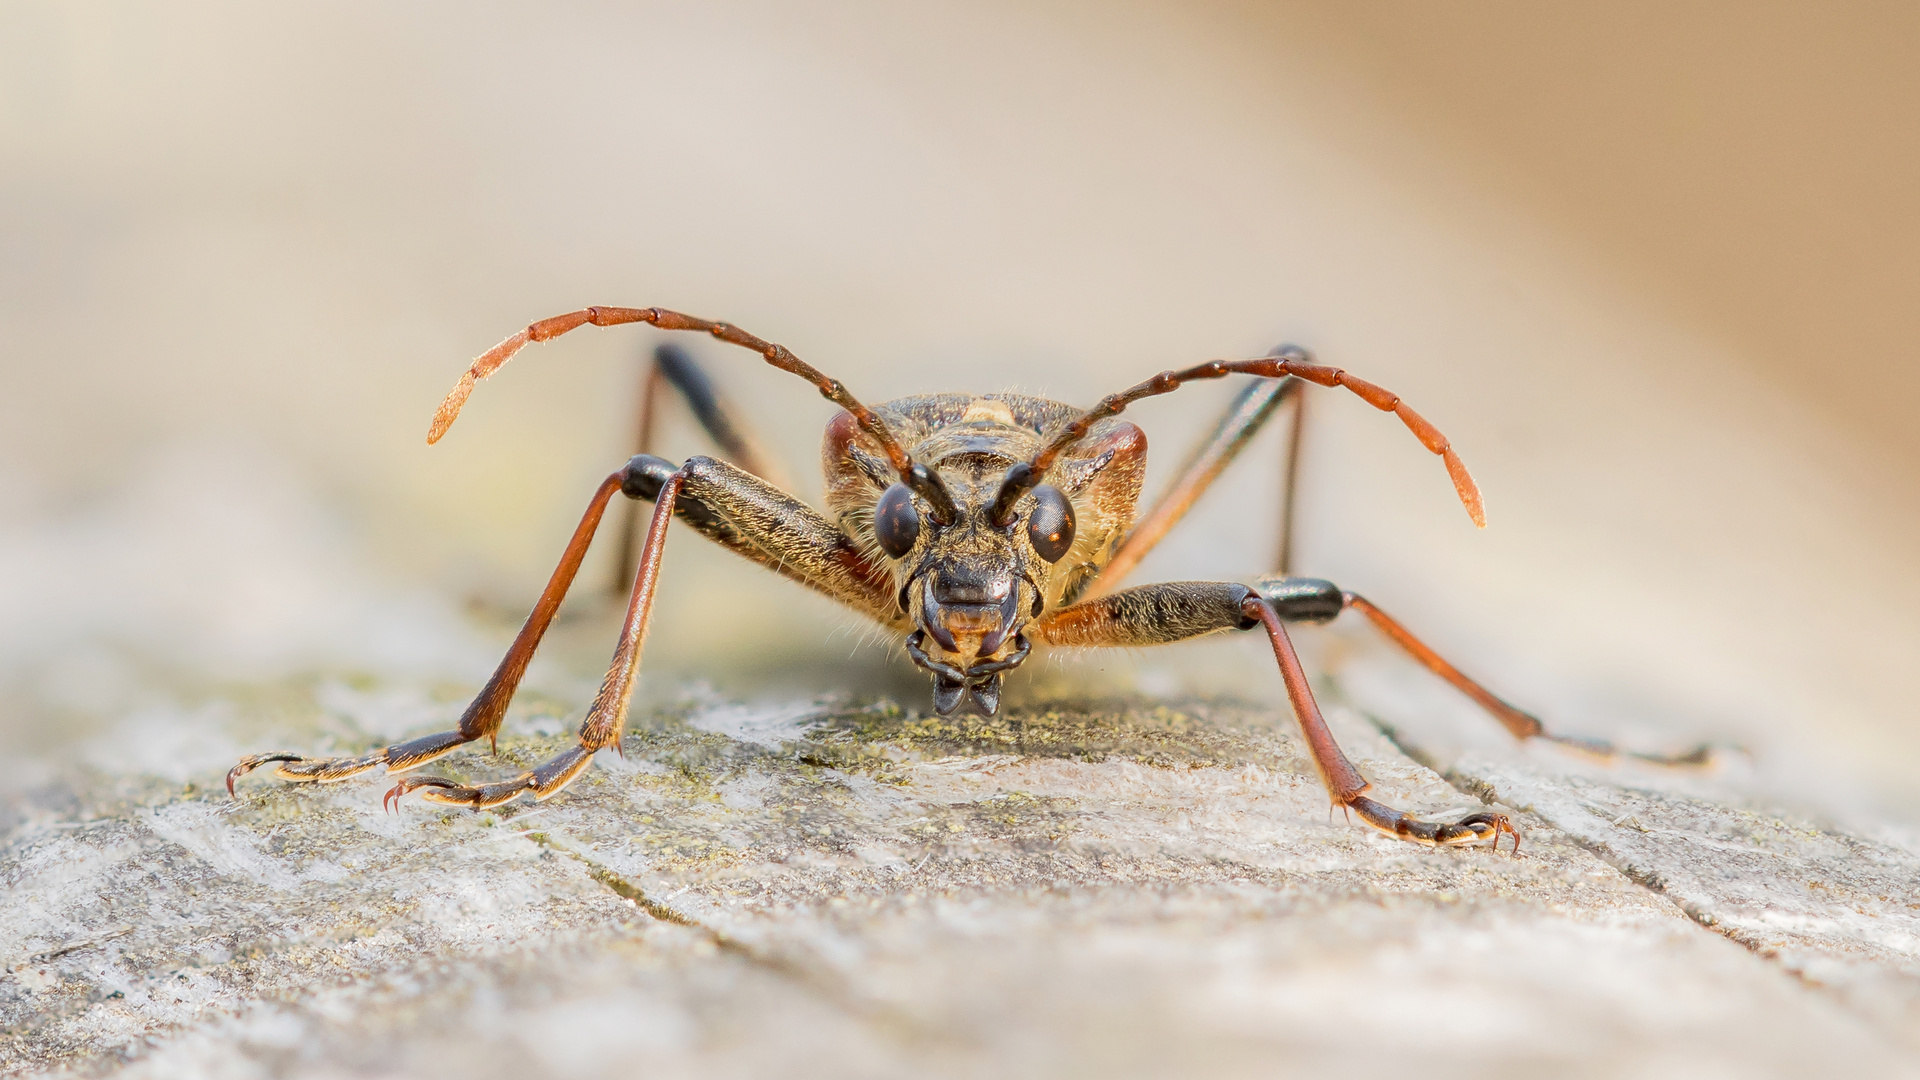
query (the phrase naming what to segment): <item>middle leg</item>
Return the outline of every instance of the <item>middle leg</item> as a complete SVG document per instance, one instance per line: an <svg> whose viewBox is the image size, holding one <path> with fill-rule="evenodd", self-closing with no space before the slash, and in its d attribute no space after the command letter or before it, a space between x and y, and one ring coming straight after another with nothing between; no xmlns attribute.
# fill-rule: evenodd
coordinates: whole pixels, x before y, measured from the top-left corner
<svg viewBox="0 0 1920 1080"><path fill-rule="evenodd" d="M1177 473L1171 485L1141 518L1086 592L1093 597L1117 588L1134 567L1180 522L1200 498L1283 406L1291 412L1291 424L1283 445L1280 532L1275 568L1284 575L1292 570L1297 475L1305 408L1304 383L1295 377L1254 380L1237 393L1209 435L1198 445ZM1278 356L1301 352L1295 346L1279 346L1270 355Z"/></svg>
<svg viewBox="0 0 1920 1080"><path fill-rule="evenodd" d="M1172 642L1221 630L1247 630L1260 625L1268 634L1288 698L1325 788L1334 802L1355 812L1370 825L1399 838L1437 846L1455 846L1490 839L1497 848L1501 834L1513 835L1516 854L1520 836L1505 814L1478 812L1452 822L1426 822L1368 797L1370 785L1342 751L1322 715L1279 614L1259 591L1241 584L1225 582L1176 582L1137 587L1072 605L1043 619L1030 630L1039 641L1065 647L1134 647Z"/></svg>

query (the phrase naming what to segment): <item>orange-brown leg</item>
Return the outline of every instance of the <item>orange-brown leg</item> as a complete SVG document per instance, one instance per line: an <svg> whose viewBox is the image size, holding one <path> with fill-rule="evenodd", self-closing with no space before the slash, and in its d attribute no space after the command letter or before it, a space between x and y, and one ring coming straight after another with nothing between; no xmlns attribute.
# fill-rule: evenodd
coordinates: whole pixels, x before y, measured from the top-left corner
<svg viewBox="0 0 1920 1080"><path fill-rule="evenodd" d="M289 780L339 780L386 764L392 772L413 768L476 738L493 736L534 651L574 577L613 492L657 502L633 587L625 628L607 680L581 731L581 747L509 784L469 790L441 779L408 783L456 792L439 798L474 806L491 805L527 789L542 798L560 789L600 747L617 744L638 663L666 533L664 522L676 514L696 531L724 547L883 622L899 620L890 574L870 560L858 544L810 506L728 463L696 456L679 466L651 455L637 455L602 484L534 611L489 683L465 714L459 730L432 735L358 758L311 759L289 753L255 755L240 762L229 775L229 783L266 762L284 762L277 774Z"/></svg>
<svg viewBox="0 0 1920 1080"><path fill-rule="evenodd" d="M1365 794L1370 786L1341 751L1317 706L1295 650L1275 609L1256 593L1243 600L1242 610L1247 616L1258 620L1267 632L1289 698L1327 790L1339 804L1349 807L1372 826L1401 838L1441 846L1454 846L1488 838L1497 849L1501 833L1513 835L1516 855L1519 847L1519 834L1505 815L1491 812L1479 812L1450 823L1425 822L1372 799Z"/></svg>
<svg viewBox="0 0 1920 1080"><path fill-rule="evenodd" d="M525 793L542 800L558 792L585 770L598 750L619 744L635 684L657 585L665 541L684 478L684 471L671 474L659 487L647 538L642 551L622 633L600 690L580 728L576 745L512 780L476 786L463 785L441 777L404 778L388 792L384 801L391 803L411 791L420 790L424 799L478 809L505 803Z"/></svg>
<svg viewBox="0 0 1920 1080"><path fill-rule="evenodd" d="M1299 577L1265 577L1256 582L1256 589L1284 623L1325 623L1349 609L1360 613L1415 660L1477 703L1517 739L1539 738L1608 760L1624 756L1652 763L1671 766L1699 766L1711 761L1712 747L1704 745L1681 754L1665 755L1620 750L1603 740L1553 733L1537 718L1505 701L1455 667L1394 619L1366 599L1322 579Z"/></svg>
<svg viewBox="0 0 1920 1080"><path fill-rule="evenodd" d="M274 775L286 780L328 782L343 780L381 766L394 773L415 768L482 737L495 742L505 711L577 572L613 495L621 491L630 470L626 468L609 476L596 491L541 596L490 680L464 713L456 730L429 735L358 757L315 758L289 753L256 754L244 758L229 771L226 784L232 795L236 780L263 764L279 762Z"/></svg>
<svg viewBox="0 0 1920 1080"><path fill-rule="evenodd" d="M1293 378L1255 380L1238 393L1213 429L1182 466L1171 485L1139 519L1111 560L1105 565L1085 595L1094 597L1118 587L1139 563L1183 518L1191 508L1282 406L1291 404L1293 424L1284 446L1281 528L1278 571L1288 573L1292 549L1294 487L1304 395L1302 382Z"/></svg>
<svg viewBox="0 0 1920 1080"><path fill-rule="evenodd" d="M1226 582L1175 582L1136 587L1071 605L1033 624L1028 631L1039 641L1063 647L1135 647L1172 642L1226 629L1266 628L1290 703L1324 785L1332 801L1360 815L1367 823L1401 839L1438 846L1458 846L1486 839L1497 845L1500 835L1512 835L1517 853L1520 838L1509 819L1499 813L1477 812L1452 822L1425 822L1368 797L1369 784L1340 749L1320 712L1280 616L1261 594L1248 586Z"/></svg>
<svg viewBox="0 0 1920 1080"><path fill-rule="evenodd" d="M1708 764L1712 759L1712 746L1704 744L1680 754L1667 755L1621 750L1605 740L1553 733L1537 718L1509 704L1466 675L1371 602L1351 592L1342 592L1342 606L1360 612L1391 640L1424 667L1476 702L1518 739L1540 738L1608 761L1622 756L1665 766L1688 767Z"/></svg>

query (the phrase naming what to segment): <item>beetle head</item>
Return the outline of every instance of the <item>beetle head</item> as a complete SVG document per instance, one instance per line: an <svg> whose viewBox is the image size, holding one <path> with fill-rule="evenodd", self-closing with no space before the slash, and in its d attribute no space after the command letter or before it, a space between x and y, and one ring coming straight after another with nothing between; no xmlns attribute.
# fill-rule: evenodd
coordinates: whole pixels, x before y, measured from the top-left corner
<svg viewBox="0 0 1920 1080"><path fill-rule="evenodd" d="M1145 435L1126 421L1106 421L1087 444L1061 457L1041 476L1015 468L1039 448L1044 432L1072 420L1080 410L1059 403L1015 395L935 395L883 403L877 410L910 447L912 465L897 471L846 412L829 424L823 448L828 500L845 530L891 578L892 611L907 634L906 649L916 664L935 677L935 709L945 715L968 704L990 715L997 710L1002 675L1023 663L1029 651L1026 629L1053 605L1070 604L1082 595L1131 523L1145 463Z"/></svg>
<svg viewBox="0 0 1920 1080"><path fill-rule="evenodd" d="M1041 484L1009 507L996 506L1004 460L975 461L952 461L886 487L874 507L873 534L876 545L894 564L900 607L915 627L906 644L914 661L935 676L935 711L947 716L967 701L990 716L997 710L1003 673L1020 665L1030 648L1022 630L1044 608L1045 587L1054 565L1071 548L1076 530L1072 501L1057 488Z"/></svg>

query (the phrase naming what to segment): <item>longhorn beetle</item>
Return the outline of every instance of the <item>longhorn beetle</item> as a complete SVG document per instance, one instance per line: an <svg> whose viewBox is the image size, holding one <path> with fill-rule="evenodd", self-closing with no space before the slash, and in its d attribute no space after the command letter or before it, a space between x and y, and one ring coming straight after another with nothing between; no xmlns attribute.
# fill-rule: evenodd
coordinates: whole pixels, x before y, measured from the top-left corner
<svg viewBox="0 0 1920 1080"><path fill-rule="evenodd" d="M644 387L640 452L600 483L541 597L492 677L453 729L352 758L312 758L285 752L248 756L232 767L226 785L266 762L286 781L337 781L384 765L390 774L411 770L482 737L494 744L509 702L572 581L615 493L656 504L635 565L628 542L622 564L633 583L622 632L608 672L572 747L513 780L468 787L440 777L402 778L386 795L387 802L417 790L427 800L480 809L527 794L548 799L587 769L596 751L619 743L633 691L670 523L675 517L717 544L845 604L904 637L905 652L934 679L934 708L944 716L968 704L991 715L998 709L1003 675L1025 663L1035 647L1136 647L1261 626L1268 638L1288 697L1330 799L1387 834L1422 843L1449 846L1519 835L1505 815L1481 811L1452 822L1425 822L1368 797L1369 784L1337 745L1315 701L1284 624L1325 622L1350 609L1360 613L1421 664L1477 702L1517 738L1547 738L1606 755L1607 744L1550 734L1541 723L1468 678L1372 603L1325 580L1284 575L1290 552L1292 490L1305 383L1344 388L1378 409L1394 413L1445 466L1473 523L1485 526L1479 489L1446 438L1394 394L1285 345L1260 359L1218 360L1159 374L1087 409L1016 394L933 394L868 406L789 350L732 326L657 308L593 307L533 323L477 358L436 411L427 442L443 437L475 387L524 347L581 327L646 323L664 330L696 331L758 353L771 365L807 380L842 410L826 426L823 455L829 518L768 482L764 457L686 354L662 345ZM1123 578L1177 522L1279 407L1294 409L1281 533L1281 575L1234 582L1172 582L1115 590ZM1157 504L1136 520L1147 446L1142 429L1116 415L1141 399L1232 374L1255 375ZM678 465L645 452L661 384L675 387L730 461L697 455Z"/></svg>

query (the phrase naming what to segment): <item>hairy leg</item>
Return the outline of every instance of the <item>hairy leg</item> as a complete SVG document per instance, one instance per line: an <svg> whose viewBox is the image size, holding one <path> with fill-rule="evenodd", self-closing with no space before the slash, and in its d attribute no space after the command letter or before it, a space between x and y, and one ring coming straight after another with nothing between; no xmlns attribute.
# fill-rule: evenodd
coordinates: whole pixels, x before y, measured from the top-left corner
<svg viewBox="0 0 1920 1080"><path fill-rule="evenodd" d="M641 478L627 493L639 499L654 500L666 478L680 472L686 477L675 507L677 516L709 539L773 571L820 592L883 623L898 623L904 617L894 596L891 573L885 565L873 561L831 521L804 502L727 462L695 455L680 466L661 458L640 454L628 464Z"/></svg>
<svg viewBox="0 0 1920 1080"><path fill-rule="evenodd" d="M562 789L588 767L596 751L619 743L637 677L669 525L676 516L721 545L882 620L895 613L889 577L875 572L848 539L811 508L730 464L696 456L677 469L665 460L642 454L629 462L627 494L656 502L643 546L622 633L601 689L580 728L576 745L511 781L467 786L438 776L404 779L388 792L389 801L418 790L426 800L478 808L499 805L527 793L544 800Z"/></svg>

